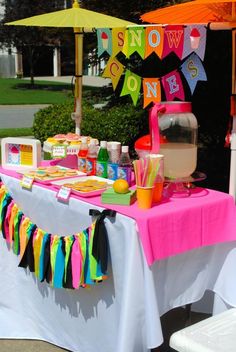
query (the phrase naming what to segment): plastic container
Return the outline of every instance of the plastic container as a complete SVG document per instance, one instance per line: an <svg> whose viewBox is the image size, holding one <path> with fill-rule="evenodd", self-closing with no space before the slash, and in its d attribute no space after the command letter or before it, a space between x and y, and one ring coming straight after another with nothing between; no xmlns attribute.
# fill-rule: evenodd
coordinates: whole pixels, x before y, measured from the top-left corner
<svg viewBox="0 0 236 352"><path fill-rule="evenodd" d="M129 147L127 146L122 146L120 160L119 158L118 174L118 178L121 179L125 179L128 183L130 186L131 184L132 164L130 159L129 152Z"/></svg>
<svg viewBox="0 0 236 352"><path fill-rule="evenodd" d="M82 137L81 139L81 143L78 155L78 167L79 171L84 172L86 172L86 161L88 150L87 137Z"/></svg>
<svg viewBox="0 0 236 352"><path fill-rule="evenodd" d="M109 149L109 153L108 172L108 179L115 180L118 178L118 165L120 157L120 152L121 144L118 142L110 142Z"/></svg>
<svg viewBox="0 0 236 352"><path fill-rule="evenodd" d="M87 175L96 175L96 169L97 153L97 149L96 140L91 138L89 146L88 151L86 162L86 169Z"/></svg>
<svg viewBox="0 0 236 352"><path fill-rule="evenodd" d="M100 177L107 178L108 172L108 164L109 156L107 148L107 142L105 141L101 141L100 143L100 147L97 158L96 171L96 175Z"/></svg>

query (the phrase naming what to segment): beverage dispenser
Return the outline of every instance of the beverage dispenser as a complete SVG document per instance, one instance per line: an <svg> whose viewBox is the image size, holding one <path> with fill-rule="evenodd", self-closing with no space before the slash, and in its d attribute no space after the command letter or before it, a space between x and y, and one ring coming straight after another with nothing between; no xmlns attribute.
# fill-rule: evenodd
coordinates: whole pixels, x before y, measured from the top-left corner
<svg viewBox="0 0 236 352"><path fill-rule="evenodd" d="M140 149L139 139L134 146L139 156L148 153L159 153L164 155L164 177L171 179L180 179L190 176L195 171L197 163L197 142L198 124L196 118L192 112L191 103L175 101L171 102L166 102L156 103L150 111L149 116L150 140L150 150L146 144L145 150Z"/></svg>

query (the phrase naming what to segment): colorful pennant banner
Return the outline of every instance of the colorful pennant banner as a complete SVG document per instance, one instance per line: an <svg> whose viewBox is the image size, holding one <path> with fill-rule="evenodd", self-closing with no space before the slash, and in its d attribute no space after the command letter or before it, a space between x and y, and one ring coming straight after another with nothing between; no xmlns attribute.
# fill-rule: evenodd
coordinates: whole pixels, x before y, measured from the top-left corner
<svg viewBox="0 0 236 352"><path fill-rule="evenodd" d="M207 30L205 26L201 25L188 25L184 30L184 47L183 52L182 59L194 52L202 59L200 60L204 60L205 55L206 43L206 32Z"/></svg>
<svg viewBox="0 0 236 352"><path fill-rule="evenodd" d="M115 40L113 42L112 37L113 39L113 34L109 28L102 28L98 29L97 30L97 34L98 52L98 56L100 56L105 52L107 52L111 57L112 53L112 45ZM118 38L117 41L118 43Z"/></svg>
<svg viewBox="0 0 236 352"><path fill-rule="evenodd" d="M125 28L115 28L111 30L106 28L97 29L98 56L101 56L105 51L114 58L121 50L128 59L136 51L142 59L147 58L153 51L161 60L172 52L174 52L181 59L183 59L193 52L197 53L199 57L203 60L205 55L206 41L206 27L203 25L190 25L186 26L178 25L168 25L166 26L155 25L151 26L133 26Z"/></svg>
<svg viewBox="0 0 236 352"><path fill-rule="evenodd" d="M162 88L165 95L165 99L172 102L174 99L185 100L185 94L182 79L180 72L184 75L190 89L192 95L194 91L198 81L206 81L207 77L201 59L194 53L187 58L185 60L178 69L174 70L167 74L161 77L157 77L149 78L141 77L127 69L124 76L124 82L120 96L130 95L135 106L136 105L140 94L141 86L143 89L143 106L144 108L152 102L156 103L165 100L161 93L162 93ZM125 69L123 65L115 58L110 58L104 72L103 77L108 77L111 79L114 91L116 88L119 80Z"/></svg>
<svg viewBox="0 0 236 352"><path fill-rule="evenodd" d="M115 90L121 77L124 72L124 81L120 96L130 95L135 106L136 105L140 94L141 86L143 91L143 108L147 107L151 103L163 101L162 90L165 94L165 99L172 102L174 99L185 100L184 86L182 80L183 76L188 84L192 95L193 94L198 81L206 81L207 77L202 62L205 56L206 42L206 27L203 25L191 25L187 26L179 25L169 25L165 26L155 25L150 26L131 26L126 28L108 29L97 29L98 47L98 56L102 55L105 51L111 56L103 73L103 77L111 78L113 89ZM127 69L121 64L115 56L121 51L128 59L135 51L143 59L145 59L154 52L161 60L173 52L183 61L181 66L161 77L155 77L149 78L145 77L141 77Z"/></svg>
<svg viewBox="0 0 236 352"><path fill-rule="evenodd" d="M145 43L148 43L149 44L144 46L146 47L145 54L145 58L146 58L151 54L154 52L160 58L162 58L164 38L164 30L162 27L152 26L151 27L147 27L145 32L145 34L146 32Z"/></svg>
<svg viewBox="0 0 236 352"><path fill-rule="evenodd" d="M115 90L119 81L120 78L124 71L124 66L115 58L111 57L108 61L108 62L102 75L102 77L106 78L110 78L113 86L114 91Z"/></svg>
<svg viewBox="0 0 236 352"><path fill-rule="evenodd" d="M103 232L106 230L103 221L106 216L115 217L115 212L106 209L101 213L95 209L90 209L90 215L96 215L97 219L91 226L77 234L65 236L52 235L39 228L27 217L23 213L7 191L4 185L0 183L0 230L9 247L14 253L20 257L19 267L29 268L41 282L45 281L54 287L59 288L67 288L76 289L100 282L107 278L107 269L108 251L107 234Z"/></svg>
<svg viewBox="0 0 236 352"><path fill-rule="evenodd" d="M120 96L124 96L130 94L133 101L134 105L136 105L138 100L141 86L141 77L133 73L129 70L126 70L124 83L123 86Z"/></svg>
<svg viewBox="0 0 236 352"><path fill-rule="evenodd" d="M204 68L200 59L197 54L193 53L187 58L181 66L181 68L182 72L186 79L190 88L192 95L194 91L198 81L206 81L207 77Z"/></svg>
<svg viewBox="0 0 236 352"><path fill-rule="evenodd" d="M165 27L164 34L164 45L163 49L162 58L166 57L168 55L172 52L174 52L181 60L183 52L184 34L184 27L180 25L169 25Z"/></svg>

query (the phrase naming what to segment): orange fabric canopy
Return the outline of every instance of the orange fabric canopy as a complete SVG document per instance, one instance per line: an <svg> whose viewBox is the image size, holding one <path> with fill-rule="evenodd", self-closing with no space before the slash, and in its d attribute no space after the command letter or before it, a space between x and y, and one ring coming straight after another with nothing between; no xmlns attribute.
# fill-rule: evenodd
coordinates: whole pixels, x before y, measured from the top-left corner
<svg viewBox="0 0 236 352"><path fill-rule="evenodd" d="M228 23L230 28L236 26L236 17L234 8L236 5L236 0L194 0L190 1L176 5L166 7L155 10L142 15L140 19L144 22L152 23L169 24L177 24L200 23L219 22L223 22Z"/></svg>

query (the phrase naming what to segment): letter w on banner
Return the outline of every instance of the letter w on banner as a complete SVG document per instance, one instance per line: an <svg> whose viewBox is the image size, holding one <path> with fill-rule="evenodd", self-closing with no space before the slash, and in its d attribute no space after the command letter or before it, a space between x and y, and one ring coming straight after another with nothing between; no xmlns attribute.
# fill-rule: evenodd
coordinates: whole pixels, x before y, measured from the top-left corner
<svg viewBox="0 0 236 352"><path fill-rule="evenodd" d="M196 87L198 81L207 81L207 77L202 63L200 59L197 55L198 54L192 53L184 62L181 66L181 69L184 76L187 81L190 88L192 95Z"/></svg>
<svg viewBox="0 0 236 352"><path fill-rule="evenodd" d="M145 108L149 103L154 102L156 103L161 101L161 88L160 79L158 78L143 78L143 108Z"/></svg>
<svg viewBox="0 0 236 352"><path fill-rule="evenodd" d="M162 59L163 58L165 57L172 52L174 52L181 60L183 51L184 35L184 27L181 25L169 25L165 27L164 32L164 43Z"/></svg>

